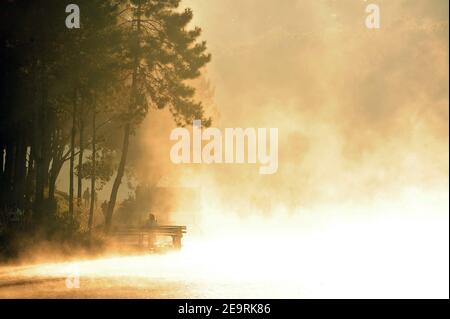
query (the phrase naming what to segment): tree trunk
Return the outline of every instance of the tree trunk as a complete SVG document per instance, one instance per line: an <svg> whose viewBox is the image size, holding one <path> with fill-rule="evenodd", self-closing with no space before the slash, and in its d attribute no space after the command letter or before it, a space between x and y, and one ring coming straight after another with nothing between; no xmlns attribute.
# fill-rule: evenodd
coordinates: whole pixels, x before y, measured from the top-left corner
<svg viewBox="0 0 450 319"><path fill-rule="evenodd" d="M33 162L33 175L29 174L30 178L32 175L34 179L34 191L33 212L32 216L34 224L38 224L41 217L44 192L44 185L41 177L40 170L42 161L41 157L42 151L42 141L43 137L42 126L42 121L44 110L43 101L40 103L37 102L39 96L37 92L43 92L38 89L38 84L40 84L42 89L42 70L37 70L36 63L33 63L33 68L38 75L34 77L32 82L33 86L32 95L36 104L32 109L33 129L31 153L31 157ZM32 183L28 184L32 186Z"/></svg>
<svg viewBox="0 0 450 319"><path fill-rule="evenodd" d="M84 135L83 136L84 126L84 122L82 118L83 107L80 104L79 121L80 128L79 135L79 149L78 166L77 187L77 203L78 207L82 207L82 166L83 162L84 144L84 139L83 141Z"/></svg>
<svg viewBox="0 0 450 319"><path fill-rule="evenodd" d="M4 191L6 196L5 201L5 202L9 207L11 203L12 181L13 181L14 165L15 149L14 145L10 142L9 142L6 147L5 163L4 182L4 187L3 191Z"/></svg>
<svg viewBox="0 0 450 319"><path fill-rule="evenodd" d="M130 131L130 124L126 124L124 131L124 137L123 141L122 152L120 161L116 177L114 181L108 206L107 214L105 222L105 227L106 233L109 233L111 227L113 214L118 191L123 177L125 168L127 155L128 151Z"/></svg>
<svg viewBox="0 0 450 319"><path fill-rule="evenodd" d="M30 217L31 209L31 198L33 187L33 180L35 180L34 161L32 158L32 146L31 145L30 150L28 157L27 173L25 190L24 207L25 212L27 217Z"/></svg>
<svg viewBox="0 0 450 319"><path fill-rule="evenodd" d="M4 157L5 153L4 152L4 147L3 143L0 143L0 204L1 202L0 208L0 212L2 212L4 207L2 207L4 204L4 198L5 194L4 189L4 181L3 177L4 167Z"/></svg>
<svg viewBox="0 0 450 319"><path fill-rule="evenodd" d="M75 158L74 152L75 144L76 126L76 122L77 100L77 93L74 89L72 120L71 138L70 145L70 156L69 179L69 215L72 220L74 217L74 209L73 205L74 193L74 156Z"/></svg>
<svg viewBox="0 0 450 319"><path fill-rule="evenodd" d="M4 145L2 144L0 144L0 185L2 185L3 178L4 164Z"/></svg>
<svg viewBox="0 0 450 319"><path fill-rule="evenodd" d="M63 159L61 159L53 158L52 162L52 166L50 171L49 182L49 187L48 196L50 200L54 200L55 199L56 181L64 162Z"/></svg>
<svg viewBox="0 0 450 319"><path fill-rule="evenodd" d="M116 177L114 181L108 205L107 213L105 223L105 229L106 233L109 233L111 227L113 214L117 197L117 194L124 174L129 144L129 139L131 131L131 120L133 120L129 118L124 128L124 137L123 141L121 158L118 169ZM139 67L140 58L139 55L139 49L134 56L133 67L133 71L131 87L131 95L129 107L128 111L128 115L130 116L136 103L137 78ZM139 34L141 27L141 4L139 0L137 10L137 34ZM137 37L137 48L140 44L139 41L139 37Z"/></svg>
<svg viewBox="0 0 450 319"><path fill-rule="evenodd" d="M96 115L95 102L93 103L92 118L92 161L91 184L91 195L90 204L89 219L88 224L89 236L91 235L94 218L94 214L95 196L95 190L96 168Z"/></svg>
<svg viewBox="0 0 450 319"><path fill-rule="evenodd" d="M34 219L38 224L43 221L43 217L49 212L44 205L44 190L46 185L48 185L48 173L50 161L50 137L52 118L47 103L47 88L41 79L41 102L39 106L39 109L36 115L37 123L37 129L39 133L35 134L35 140L33 144L36 148L36 152L33 152L35 161L36 171L35 200Z"/></svg>
<svg viewBox="0 0 450 319"><path fill-rule="evenodd" d="M26 179L26 152L27 150L25 138L23 136L19 138L16 151L15 171L14 176L14 196L15 204L19 209L24 210L24 198Z"/></svg>
<svg viewBox="0 0 450 319"><path fill-rule="evenodd" d="M54 133L53 139L52 150L52 158L51 163L52 163L49 174L49 185L48 196L51 201L54 201L55 197L56 185L57 178L65 161L64 160L64 154L65 144L64 140L62 136L62 130L56 129Z"/></svg>

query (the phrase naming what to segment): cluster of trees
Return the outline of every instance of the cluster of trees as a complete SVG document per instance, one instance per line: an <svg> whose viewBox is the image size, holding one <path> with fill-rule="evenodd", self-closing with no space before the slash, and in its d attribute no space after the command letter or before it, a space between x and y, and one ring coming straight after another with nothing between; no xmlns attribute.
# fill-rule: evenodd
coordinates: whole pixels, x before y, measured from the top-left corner
<svg viewBox="0 0 450 319"><path fill-rule="evenodd" d="M201 29L188 27L193 15L190 9L180 10L180 0L79 0L81 28L68 29L65 24L67 1L55 0L30 1L26 0L0 1L0 213L19 208L33 225L42 226L56 212L55 184L62 171L63 163L69 162L68 217L73 218L77 203L81 204L83 178L88 181L91 192L88 230L92 229L95 190L98 186L113 177L112 188L106 214L105 227L107 232L111 226L118 191L125 172L130 139L150 109L169 108L177 125L184 125L200 118L207 126L210 120L205 118L202 104L194 100L194 88L186 82L200 75L200 70L210 59L205 42L199 41Z"/></svg>

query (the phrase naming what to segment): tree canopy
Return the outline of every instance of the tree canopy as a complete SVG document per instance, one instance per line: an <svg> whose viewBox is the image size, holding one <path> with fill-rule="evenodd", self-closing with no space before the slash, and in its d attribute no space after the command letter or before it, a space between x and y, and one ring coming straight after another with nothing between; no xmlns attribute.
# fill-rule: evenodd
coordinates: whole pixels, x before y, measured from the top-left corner
<svg viewBox="0 0 450 319"><path fill-rule="evenodd" d="M208 126L212 120L205 116L203 105L195 99L195 90L187 82L199 76L202 69L211 59L204 41L199 41L202 29L190 26L193 16L192 9L180 9L180 0L77 0L80 11L80 28L67 28L64 23L67 16L65 9L70 1L48 0L38 1L12 0L0 2L0 212L18 209L24 212L26 222L42 227L58 210L55 200L56 181L62 172L63 163L70 161L69 178L68 201L67 218L73 219L80 203L83 179L89 179L94 187L99 187L113 178L113 185L106 216L106 227L110 227L118 192L127 164L127 153L133 134L150 110L169 109L177 125L184 126L198 118ZM76 177L78 190L75 195ZM96 190L92 189L92 200ZM78 205L74 202L77 195Z"/></svg>

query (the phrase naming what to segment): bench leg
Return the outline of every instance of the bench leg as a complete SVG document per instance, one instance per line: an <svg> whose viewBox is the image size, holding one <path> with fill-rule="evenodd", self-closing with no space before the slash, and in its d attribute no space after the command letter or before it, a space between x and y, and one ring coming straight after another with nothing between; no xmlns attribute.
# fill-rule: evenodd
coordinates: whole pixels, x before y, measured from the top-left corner
<svg viewBox="0 0 450 319"><path fill-rule="evenodd" d="M181 250L181 237L183 236L178 235L176 236L172 236L172 241L174 248L179 250L180 248Z"/></svg>
<svg viewBox="0 0 450 319"><path fill-rule="evenodd" d="M139 248L142 248L143 246L143 235L141 232L138 236L138 244Z"/></svg>
<svg viewBox="0 0 450 319"><path fill-rule="evenodd" d="M148 249L153 249L155 244L155 235L151 232L149 232L148 235Z"/></svg>

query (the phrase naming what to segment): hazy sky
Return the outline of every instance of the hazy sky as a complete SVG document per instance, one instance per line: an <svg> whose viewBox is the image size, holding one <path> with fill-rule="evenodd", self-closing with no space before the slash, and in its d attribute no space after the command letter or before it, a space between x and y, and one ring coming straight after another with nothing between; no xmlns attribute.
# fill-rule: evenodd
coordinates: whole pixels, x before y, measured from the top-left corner
<svg viewBox="0 0 450 319"><path fill-rule="evenodd" d="M200 26L213 58L204 75L214 97L205 104L214 109L213 125L220 127L278 127L280 146L279 171L271 176L259 176L257 167L229 165L179 167L167 166L169 145L164 145L170 130L164 128L159 115L152 113L142 141L155 162L148 165L161 174L166 166L168 175L185 175L203 185L209 180L229 202L251 199L270 210L270 204L302 205L319 200L368 197L380 192L413 185L423 186L448 182L448 0L377 1L381 12L381 30L369 30L364 26L366 1L299 0L267 1L191 0L183 2L194 11L194 24ZM152 147L154 139L159 147Z"/></svg>
<svg viewBox="0 0 450 319"><path fill-rule="evenodd" d="M172 144L169 140L170 130L174 125L166 111L151 111L137 138L137 146L130 154L138 160L138 180L152 183L159 180L162 185L188 184L214 189L225 205L241 207L242 202L251 202L264 210L270 210L273 205L282 204L291 207L330 201L369 198L381 192L391 192L407 186L430 187L437 185L448 185L448 0L402 0L376 1L381 10L381 29L371 31L365 27L365 8L369 1L353 0L293 0L271 1L249 0L189 0L182 3L194 11L194 24L203 28L202 39L206 40L212 57L199 84L199 94L213 118L213 127L279 127L279 169L275 175L258 175L258 165L174 165L170 163L169 150ZM128 192L125 182L120 194L122 199ZM100 196L108 196L109 186Z"/></svg>

